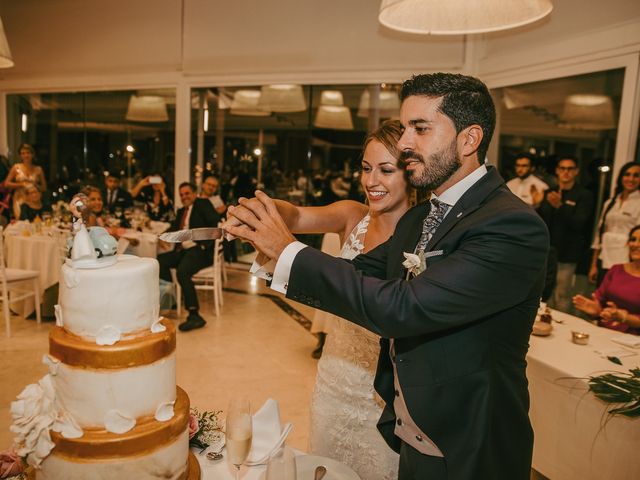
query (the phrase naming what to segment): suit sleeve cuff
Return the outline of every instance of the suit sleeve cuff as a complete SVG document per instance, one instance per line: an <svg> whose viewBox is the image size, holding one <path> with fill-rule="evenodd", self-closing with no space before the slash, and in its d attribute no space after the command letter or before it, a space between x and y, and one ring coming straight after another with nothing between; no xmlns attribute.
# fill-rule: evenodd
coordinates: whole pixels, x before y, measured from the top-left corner
<svg viewBox="0 0 640 480"><path fill-rule="evenodd" d="M301 250L308 246L300 242L296 241L291 243L284 249L275 266L271 287L272 289L281 293L286 294L291 270L295 258Z"/></svg>

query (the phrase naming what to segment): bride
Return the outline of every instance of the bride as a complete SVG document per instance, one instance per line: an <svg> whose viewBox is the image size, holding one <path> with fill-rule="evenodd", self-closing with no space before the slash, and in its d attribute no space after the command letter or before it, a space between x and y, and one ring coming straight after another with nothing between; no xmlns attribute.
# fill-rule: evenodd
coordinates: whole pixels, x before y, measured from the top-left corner
<svg viewBox="0 0 640 480"><path fill-rule="evenodd" d="M341 461L355 470L361 478L369 480L396 479L399 459L397 454L389 448L375 427L383 406L382 401L374 391L373 384L379 351L379 337L353 323L334 317L318 367L317 377L311 405L310 453L326 456ZM340 201L324 207L298 207L280 200L275 201L279 212L293 233L319 233L334 232L340 235L342 247L340 256L349 259L378 246L391 236L399 219L409 209L409 189L404 176L404 171L398 164L399 152L396 145L402 133L399 121L387 121L365 139L362 167L361 184L366 193L369 206L353 201Z"/></svg>

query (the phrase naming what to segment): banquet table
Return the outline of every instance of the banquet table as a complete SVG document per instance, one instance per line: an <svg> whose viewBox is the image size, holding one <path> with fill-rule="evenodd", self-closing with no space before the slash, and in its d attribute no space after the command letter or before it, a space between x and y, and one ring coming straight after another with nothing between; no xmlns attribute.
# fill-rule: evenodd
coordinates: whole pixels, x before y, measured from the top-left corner
<svg viewBox="0 0 640 480"><path fill-rule="evenodd" d="M638 338L630 335L599 327L579 318L557 311L552 311L552 317L564 323L553 322L553 333L547 337L531 336L527 372L531 402L530 415L534 433L533 469L553 480L640 479L640 473L640 418L630 418L618 415L606 416L612 405L601 401L588 391L587 377L613 372L624 372L640 366L640 350L622 346L611 340L615 338ZM588 345L576 345L571 340L572 329L590 334ZM620 357L623 365L616 365L597 351ZM626 352L631 352L631 356L623 356Z"/></svg>
<svg viewBox="0 0 640 480"><path fill-rule="evenodd" d="M14 235L10 234L5 235L5 243L7 267L20 269L37 270L40 275L41 299L46 289L58 283L62 260L61 251L61 242L65 241L64 236L52 230L44 233L30 235L18 234ZM20 315L26 317L35 311L33 296L11 304L11 309Z"/></svg>

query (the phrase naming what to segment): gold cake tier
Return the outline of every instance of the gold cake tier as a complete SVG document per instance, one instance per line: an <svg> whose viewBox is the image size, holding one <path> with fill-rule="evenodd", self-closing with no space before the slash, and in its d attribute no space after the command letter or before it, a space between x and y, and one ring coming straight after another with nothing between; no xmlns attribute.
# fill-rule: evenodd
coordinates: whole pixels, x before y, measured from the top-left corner
<svg viewBox="0 0 640 480"><path fill-rule="evenodd" d="M102 429L85 429L82 437L73 439L67 438L55 432L51 431L51 437L55 445L54 454L62 456L77 461L86 461L112 459L148 453L160 448L181 435L188 428L190 407L188 395L181 388L177 386L177 396L174 408L174 415L170 420L163 422L158 421L151 417L140 418L133 429L123 434L115 434Z"/></svg>
<svg viewBox="0 0 640 480"><path fill-rule="evenodd" d="M71 333L60 327L52 328L49 339L50 354L66 365L84 368L97 369L123 369L151 364L169 355L175 351L176 343L175 327L170 320L163 318L161 324L167 329L162 332L152 334L149 330L125 337L112 345L98 345L82 337Z"/></svg>

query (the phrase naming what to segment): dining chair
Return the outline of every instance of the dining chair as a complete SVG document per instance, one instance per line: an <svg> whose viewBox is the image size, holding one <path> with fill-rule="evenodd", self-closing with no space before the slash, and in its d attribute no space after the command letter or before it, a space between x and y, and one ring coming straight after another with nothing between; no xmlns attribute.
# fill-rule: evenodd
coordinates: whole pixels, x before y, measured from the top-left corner
<svg viewBox="0 0 640 480"><path fill-rule="evenodd" d="M2 296L3 312L5 321L7 338L11 336L11 316L8 304L33 296L34 300L37 323L41 324L40 287L40 276L39 271L8 268L5 267L4 250L4 244L3 227L0 226L0 279L2 291ZM8 297L11 292L11 298Z"/></svg>
<svg viewBox="0 0 640 480"><path fill-rule="evenodd" d="M214 301L214 310L217 318L220 313L220 308L223 304L222 293L222 270L223 252L222 239L218 239L214 241L213 256L213 261L212 265L201 270L192 276L196 291L197 290L213 291ZM177 315L181 315L181 306L182 302L181 293L181 288L178 282L175 269L171 269L172 280L175 286L176 296L176 311Z"/></svg>

